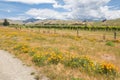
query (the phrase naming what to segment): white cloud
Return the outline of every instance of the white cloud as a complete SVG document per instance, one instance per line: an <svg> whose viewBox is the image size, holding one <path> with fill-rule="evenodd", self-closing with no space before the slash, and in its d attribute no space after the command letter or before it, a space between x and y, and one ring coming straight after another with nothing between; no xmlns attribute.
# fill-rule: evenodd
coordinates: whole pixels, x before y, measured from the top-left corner
<svg viewBox="0 0 120 80"><path fill-rule="evenodd" d="M34 4L47 3L55 3L55 0L6 0L4 1L15 2L19 2L29 4Z"/></svg>
<svg viewBox="0 0 120 80"><path fill-rule="evenodd" d="M15 20L24 20L28 18L21 16L17 16L19 17L8 17L8 19Z"/></svg>
<svg viewBox="0 0 120 80"><path fill-rule="evenodd" d="M8 13L12 12L10 11L12 10L7 10Z"/></svg>
<svg viewBox="0 0 120 80"><path fill-rule="evenodd" d="M25 13L27 14L37 18L44 19L64 19L64 14L66 13L61 13L51 9L33 9L35 8L31 9Z"/></svg>
<svg viewBox="0 0 120 80"><path fill-rule="evenodd" d="M27 11L25 14L29 15L36 18L45 19L49 18L50 20L50 18L55 19L99 19L103 18L112 19L120 18L120 11L119 9L113 10L112 11L111 6L106 5L112 0L60 0L64 2L64 4L61 4L59 0L6 0L4 1L18 2L30 4L34 4L47 3L52 3L54 9L55 8L61 8L66 10L64 12L60 12L52 9L46 8L48 9L38 9L34 8Z"/></svg>
<svg viewBox="0 0 120 80"><path fill-rule="evenodd" d="M105 7L101 7L101 12L105 14L103 15L108 19L113 19L120 18L120 10L110 10L108 6L103 6Z"/></svg>
<svg viewBox="0 0 120 80"><path fill-rule="evenodd" d="M76 19L92 19L97 18L101 19L99 18L104 18L111 19L120 18L120 10L111 10L109 5L108 7L107 4L112 0L62 0L64 1L64 5L58 4L60 3L56 3L52 6L55 8L63 8L69 11L70 11L71 18Z"/></svg>

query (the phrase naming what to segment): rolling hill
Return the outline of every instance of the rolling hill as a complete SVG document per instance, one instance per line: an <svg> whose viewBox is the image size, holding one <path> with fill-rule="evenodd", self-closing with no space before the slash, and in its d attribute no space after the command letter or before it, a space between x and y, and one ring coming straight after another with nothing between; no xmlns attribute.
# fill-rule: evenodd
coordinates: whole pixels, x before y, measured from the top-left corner
<svg viewBox="0 0 120 80"><path fill-rule="evenodd" d="M10 23L11 24L20 24L33 25L81 25L85 24L85 22L78 20L80 21L74 20L53 20L51 19L47 20L49 19L43 20L33 18L29 18L29 19L23 21L21 20L22 21L18 20L12 20L8 19L8 20ZM87 24L93 26L93 25L96 26L104 26L102 25L107 26L120 26L120 17L119 19L109 20L104 21L106 22L98 21L91 21L87 22ZM0 19L0 24L2 24L4 20L2 19Z"/></svg>

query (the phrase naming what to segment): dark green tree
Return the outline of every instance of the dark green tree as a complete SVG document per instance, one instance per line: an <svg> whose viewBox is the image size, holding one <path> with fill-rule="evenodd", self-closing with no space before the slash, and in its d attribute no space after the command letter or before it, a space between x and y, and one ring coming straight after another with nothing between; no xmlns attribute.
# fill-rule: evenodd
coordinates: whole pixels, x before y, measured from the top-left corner
<svg viewBox="0 0 120 80"><path fill-rule="evenodd" d="M6 18L3 23L4 26L9 26L9 23Z"/></svg>

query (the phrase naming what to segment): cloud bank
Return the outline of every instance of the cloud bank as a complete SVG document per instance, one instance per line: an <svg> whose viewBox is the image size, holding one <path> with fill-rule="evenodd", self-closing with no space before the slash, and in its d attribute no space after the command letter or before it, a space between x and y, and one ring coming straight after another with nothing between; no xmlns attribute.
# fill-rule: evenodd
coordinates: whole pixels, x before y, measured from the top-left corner
<svg viewBox="0 0 120 80"><path fill-rule="evenodd" d="M55 3L55 0L6 0L4 1L13 2L19 2L29 4L35 4L48 3Z"/></svg>
<svg viewBox="0 0 120 80"><path fill-rule="evenodd" d="M61 13L51 9L38 9L32 8L34 9L30 9L30 10L26 12L26 14L31 15L37 18L42 19L64 19L64 15L63 17L64 13Z"/></svg>
<svg viewBox="0 0 120 80"><path fill-rule="evenodd" d="M33 4L48 3L52 3L53 9L48 9L50 8L45 9L41 9L33 8L29 10L26 12L25 13L25 14L36 18L45 19L74 19L76 20L83 19L81 20L90 19L94 20L99 19L97 20L102 19L113 19L120 18L120 10L118 9L119 10L113 9L112 10L110 5L109 7L108 4L111 0L60 0L62 1L58 0L7 0L5 1L20 2L28 4ZM64 9L64 11L60 12L59 10L55 10L57 9ZM63 2L61 5L61 1Z"/></svg>

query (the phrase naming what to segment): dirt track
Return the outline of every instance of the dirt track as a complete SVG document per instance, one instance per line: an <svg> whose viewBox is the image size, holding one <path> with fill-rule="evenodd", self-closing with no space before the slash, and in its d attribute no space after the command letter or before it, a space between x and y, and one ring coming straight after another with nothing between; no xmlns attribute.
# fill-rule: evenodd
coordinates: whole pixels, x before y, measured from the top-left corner
<svg viewBox="0 0 120 80"><path fill-rule="evenodd" d="M23 64L23 63L12 55L5 51L1 50L0 51L0 80L35 80L33 75L30 74L35 71L33 68L28 67L24 65Z"/></svg>

